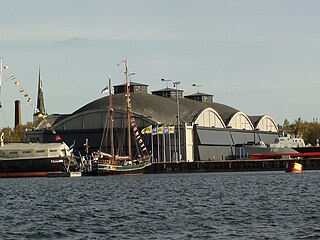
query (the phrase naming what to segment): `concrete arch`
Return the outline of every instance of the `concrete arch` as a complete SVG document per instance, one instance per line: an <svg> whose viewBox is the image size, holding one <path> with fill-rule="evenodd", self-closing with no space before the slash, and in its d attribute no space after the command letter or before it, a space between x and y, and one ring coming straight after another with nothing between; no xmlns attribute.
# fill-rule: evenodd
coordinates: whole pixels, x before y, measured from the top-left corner
<svg viewBox="0 0 320 240"><path fill-rule="evenodd" d="M278 127L276 123L272 117L268 115L263 115L257 122L255 127L261 131L278 132Z"/></svg>
<svg viewBox="0 0 320 240"><path fill-rule="evenodd" d="M194 123L199 125L200 126L208 127L225 128L225 125L222 118L221 117L214 109L210 108L206 108L199 114L194 122Z"/></svg>
<svg viewBox="0 0 320 240"><path fill-rule="evenodd" d="M237 112L231 117L227 124L227 126L235 129L249 130L253 130L254 128L254 127L250 119L245 113L241 112Z"/></svg>

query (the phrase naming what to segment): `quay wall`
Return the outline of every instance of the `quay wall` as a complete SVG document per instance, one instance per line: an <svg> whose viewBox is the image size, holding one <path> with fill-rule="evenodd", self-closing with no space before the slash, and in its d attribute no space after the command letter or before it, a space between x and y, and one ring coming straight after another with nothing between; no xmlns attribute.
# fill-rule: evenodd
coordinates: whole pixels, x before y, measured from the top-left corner
<svg viewBox="0 0 320 240"><path fill-rule="evenodd" d="M253 171L285 171L286 165L287 163L293 161L289 159L268 159L266 160L235 160L213 161L207 161L185 162L168 162L154 163L146 168L146 173L186 173L209 172L230 172ZM300 159L296 162L302 163L304 170L320 170L320 158L313 158L311 159Z"/></svg>

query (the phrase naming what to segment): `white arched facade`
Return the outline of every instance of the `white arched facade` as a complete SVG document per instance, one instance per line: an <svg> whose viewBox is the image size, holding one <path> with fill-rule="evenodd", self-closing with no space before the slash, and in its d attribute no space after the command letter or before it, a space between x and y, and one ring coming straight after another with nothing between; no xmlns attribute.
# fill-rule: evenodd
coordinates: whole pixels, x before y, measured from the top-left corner
<svg viewBox="0 0 320 240"><path fill-rule="evenodd" d="M236 129L247 130L253 130L254 128L252 123L248 116L244 113L242 112L238 112L234 114L230 120L227 125L232 128Z"/></svg>
<svg viewBox="0 0 320 240"><path fill-rule="evenodd" d="M194 123L199 125L200 126L209 127L224 128L225 126L225 125L222 119L218 113L213 109L212 108L208 108L204 110L203 110L196 119Z"/></svg>
<svg viewBox="0 0 320 240"><path fill-rule="evenodd" d="M256 128L262 131L277 132L278 132L278 128L276 123L270 116L266 115L264 115L259 121L256 126Z"/></svg>

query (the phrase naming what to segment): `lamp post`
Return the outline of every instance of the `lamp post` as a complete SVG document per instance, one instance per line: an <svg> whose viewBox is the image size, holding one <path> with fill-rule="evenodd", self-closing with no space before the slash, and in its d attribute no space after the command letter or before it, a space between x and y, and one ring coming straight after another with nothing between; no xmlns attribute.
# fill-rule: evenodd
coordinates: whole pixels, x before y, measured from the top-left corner
<svg viewBox="0 0 320 240"><path fill-rule="evenodd" d="M171 81L172 83L172 80L164 79L162 77L161 81L165 81L166 83L166 88L168 88L168 82L170 82Z"/></svg>
<svg viewBox="0 0 320 240"><path fill-rule="evenodd" d="M177 106L177 119L178 135L178 159L179 163L181 159L180 157L181 155L181 151L180 134L180 113L179 104L179 100L178 85L180 84L180 80L179 82L173 82L174 86L176 89Z"/></svg>
<svg viewBox="0 0 320 240"><path fill-rule="evenodd" d="M128 73L129 78L129 82L131 86L131 76L137 75L136 74L135 72L130 72L132 73Z"/></svg>
<svg viewBox="0 0 320 240"><path fill-rule="evenodd" d="M173 81L169 79L166 79L162 78L161 81L166 81L167 85L167 89L168 87L168 83L169 81L173 83L173 85L176 89L176 94L177 112L177 117L178 139L178 157L176 157L176 160L177 162L181 160L180 158L181 154L181 144L180 140L181 136L180 131L180 114L179 97L179 92L178 87L181 82L179 81Z"/></svg>
<svg viewBox="0 0 320 240"><path fill-rule="evenodd" d="M192 84L192 86L197 87L198 91L199 94L199 88L204 85L194 84Z"/></svg>
<svg viewBox="0 0 320 240"><path fill-rule="evenodd" d="M252 131L254 131L254 145L256 145L256 135L257 131L261 130L258 128L256 128ZM257 135L257 137L258 137L258 136Z"/></svg>

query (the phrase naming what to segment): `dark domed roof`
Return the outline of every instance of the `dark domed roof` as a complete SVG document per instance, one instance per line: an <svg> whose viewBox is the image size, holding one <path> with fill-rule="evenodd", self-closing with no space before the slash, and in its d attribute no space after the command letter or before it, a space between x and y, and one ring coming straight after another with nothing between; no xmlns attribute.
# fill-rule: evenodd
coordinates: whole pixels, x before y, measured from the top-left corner
<svg viewBox="0 0 320 240"><path fill-rule="evenodd" d="M132 112L148 118L157 123L166 123L171 124L176 122L177 110L177 104L176 99L162 97L145 93L131 93ZM194 121L197 116L206 108L210 107L217 111L224 121L228 119L228 118L239 110L219 103L211 102L200 102L184 98L179 98L179 110L181 121L189 123ZM75 114L100 109L108 109L109 96L107 96L96 100L84 106L71 114ZM116 109L126 111L125 97L123 93L120 94L116 94L112 96L113 108Z"/></svg>

